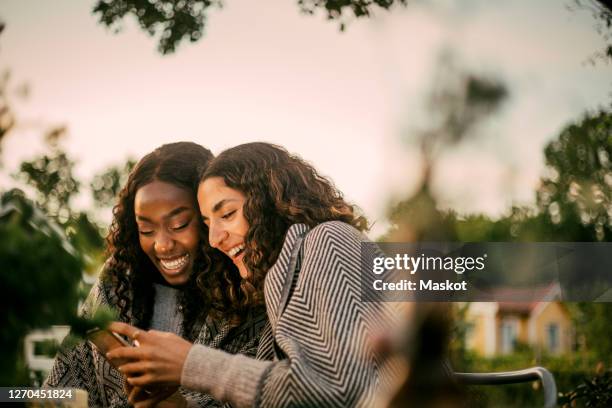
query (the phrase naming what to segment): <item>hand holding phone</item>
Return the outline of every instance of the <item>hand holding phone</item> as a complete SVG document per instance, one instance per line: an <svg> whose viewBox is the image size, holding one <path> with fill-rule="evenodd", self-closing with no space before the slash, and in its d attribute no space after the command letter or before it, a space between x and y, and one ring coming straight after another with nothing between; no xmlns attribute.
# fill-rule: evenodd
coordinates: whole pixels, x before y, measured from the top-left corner
<svg viewBox="0 0 612 408"><path fill-rule="evenodd" d="M131 347L133 346L116 333L106 329L100 329L96 328L88 331L86 334L86 338L98 349L101 354L105 357L107 352L119 347ZM115 359L111 364L116 368L130 361L126 359Z"/></svg>

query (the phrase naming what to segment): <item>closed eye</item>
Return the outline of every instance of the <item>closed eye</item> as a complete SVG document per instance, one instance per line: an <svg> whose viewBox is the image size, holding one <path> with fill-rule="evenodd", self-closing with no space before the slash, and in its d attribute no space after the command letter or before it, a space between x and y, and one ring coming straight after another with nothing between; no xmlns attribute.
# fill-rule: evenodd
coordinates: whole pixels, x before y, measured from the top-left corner
<svg viewBox="0 0 612 408"><path fill-rule="evenodd" d="M181 230L187 227L190 223L190 221L187 221L187 222L178 226L172 227L172 230L177 231Z"/></svg>
<svg viewBox="0 0 612 408"><path fill-rule="evenodd" d="M145 236L149 236L153 234L153 231L148 230L142 231L144 230L139 230L139 234Z"/></svg>
<svg viewBox="0 0 612 408"><path fill-rule="evenodd" d="M229 219L234 213L235 215L236 210L232 210L234 211L231 211L223 215L221 218L225 219Z"/></svg>

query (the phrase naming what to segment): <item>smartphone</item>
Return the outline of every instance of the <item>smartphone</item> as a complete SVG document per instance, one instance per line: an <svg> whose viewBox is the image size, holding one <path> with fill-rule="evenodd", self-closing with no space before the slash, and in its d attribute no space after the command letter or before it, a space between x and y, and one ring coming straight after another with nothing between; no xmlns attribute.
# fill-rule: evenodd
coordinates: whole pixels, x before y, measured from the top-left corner
<svg viewBox="0 0 612 408"><path fill-rule="evenodd" d="M109 330L96 328L88 331L86 334L86 338L96 347L103 356L105 356L107 352L119 347L132 347L132 345L116 333ZM126 359L118 359L113 361L112 365L117 367L130 361Z"/></svg>

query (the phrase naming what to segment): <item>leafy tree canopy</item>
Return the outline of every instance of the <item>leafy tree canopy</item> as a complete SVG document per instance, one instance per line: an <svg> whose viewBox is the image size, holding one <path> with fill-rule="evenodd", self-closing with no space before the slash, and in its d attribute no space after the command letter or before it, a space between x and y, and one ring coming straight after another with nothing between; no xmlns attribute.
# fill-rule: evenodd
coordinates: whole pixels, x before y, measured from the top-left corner
<svg viewBox="0 0 612 408"><path fill-rule="evenodd" d="M596 22L595 28L602 37L606 43L605 48L594 55L593 63L595 59L600 59L608 62L612 62L612 0L574 0L577 8L589 11L592 15Z"/></svg>
<svg viewBox="0 0 612 408"><path fill-rule="evenodd" d="M208 10L211 6L221 8L224 3L220 0L99 0L92 11L98 15L99 21L106 26L120 29L120 22L128 15L135 17L141 28L151 36L159 36L158 51L163 54L173 53L179 44L184 40L195 42L201 38L204 32ZM344 30L348 15L357 18L370 16L375 8L389 9L393 4L407 5L407 0L297 0L299 9L306 14L312 15L318 10L324 10L329 20L336 20L340 22L340 29Z"/></svg>
<svg viewBox="0 0 612 408"><path fill-rule="evenodd" d="M545 150L546 163L550 170L550 175L542 180L542 184L537 193L537 200L540 211L551 223L556 239L576 241L612 241L612 113L602 111L593 115L587 114L580 122L567 126L557 139L548 144Z"/></svg>

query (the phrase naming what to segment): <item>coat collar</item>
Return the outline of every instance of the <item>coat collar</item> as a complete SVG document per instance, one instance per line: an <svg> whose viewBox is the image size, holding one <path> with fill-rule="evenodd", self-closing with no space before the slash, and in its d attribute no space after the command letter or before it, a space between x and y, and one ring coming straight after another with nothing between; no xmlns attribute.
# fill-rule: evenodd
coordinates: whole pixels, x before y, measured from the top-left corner
<svg viewBox="0 0 612 408"><path fill-rule="evenodd" d="M311 228L305 224L294 224L289 227L286 233L281 250L276 261L270 270L281 270L285 271L289 268L290 264L294 263L294 260L297 255L296 246L300 245L303 237L309 232Z"/></svg>
<svg viewBox="0 0 612 408"><path fill-rule="evenodd" d="M306 224L294 224L289 227L286 233L282 248L276 261L266 274L264 291L266 299L266 309L274 332L277 322L289 297L297 260L303 237L311 230Z"/></svg>

